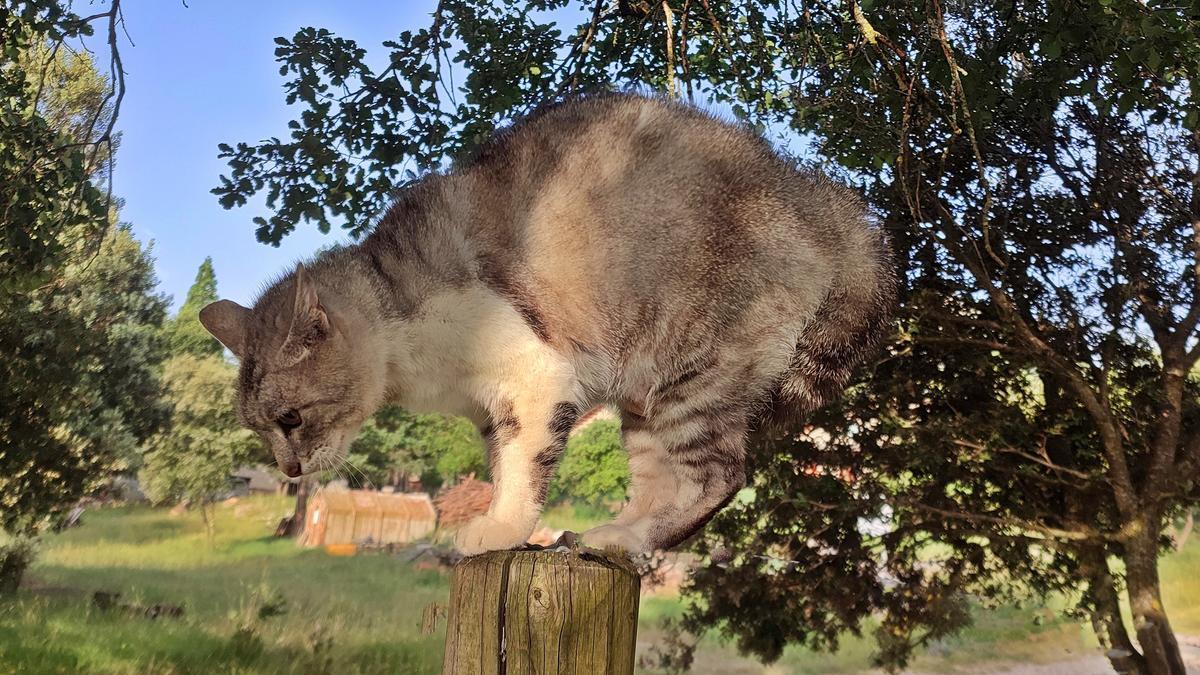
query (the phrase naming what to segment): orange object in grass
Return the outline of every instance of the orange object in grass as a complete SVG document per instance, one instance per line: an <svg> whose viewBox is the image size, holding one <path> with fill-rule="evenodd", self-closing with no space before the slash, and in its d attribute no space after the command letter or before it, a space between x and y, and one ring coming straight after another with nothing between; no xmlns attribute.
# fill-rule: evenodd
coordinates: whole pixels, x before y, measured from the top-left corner
<svg viewBox="0 0 1200 675"><path fill-rule="evenodd" d="M354 556L357 551L357 546L354 544L329 544L324 547L327 554L335 556Z"/></svg>

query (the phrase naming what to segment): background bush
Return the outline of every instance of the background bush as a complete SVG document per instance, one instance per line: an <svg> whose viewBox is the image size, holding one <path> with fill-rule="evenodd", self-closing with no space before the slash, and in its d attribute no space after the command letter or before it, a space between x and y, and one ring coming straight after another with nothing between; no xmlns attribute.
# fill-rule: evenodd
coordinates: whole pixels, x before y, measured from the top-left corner
<svg viewBox="0 0 1200 675"><path fill-rule="evenodd" d="M601 420L592 423L569 440L556 477L550 486L549 501L554 502L567 499L592 506L604 506L624 499L629 478L627 457L622 448L619 423L611 420Z"/></svg>

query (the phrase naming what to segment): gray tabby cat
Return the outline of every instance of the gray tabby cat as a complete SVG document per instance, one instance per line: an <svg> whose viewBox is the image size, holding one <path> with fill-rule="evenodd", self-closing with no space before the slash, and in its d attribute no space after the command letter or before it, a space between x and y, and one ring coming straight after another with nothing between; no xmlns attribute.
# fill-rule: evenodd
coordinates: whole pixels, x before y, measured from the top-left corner
<svg viewBox="0 0 1200 675"><path fill-rule="evenodd" d="M893 276L884 236L869 224L862 201L848 190L817 176L801 173L756 135L682 104L632 94L583 97L550 107L490 139L471 161L406 189L363 242L321 256L270 286L250 310L225 299L201 310L201 322L241 360L239 416L272 446L280 468L291 477L335 466L364 421L384 403L465 416L478 423L487 441L496 493L488 512L458 530L455 544L466 554L517 547L530 536L570 429L581 413L601 403L619 407L631 471L630 499L614 522L583 533L584 543L638 552L676 545L700 528L744 485L745 438L755 428L800 416L837 394L885 329L893 299Z"/></svg>

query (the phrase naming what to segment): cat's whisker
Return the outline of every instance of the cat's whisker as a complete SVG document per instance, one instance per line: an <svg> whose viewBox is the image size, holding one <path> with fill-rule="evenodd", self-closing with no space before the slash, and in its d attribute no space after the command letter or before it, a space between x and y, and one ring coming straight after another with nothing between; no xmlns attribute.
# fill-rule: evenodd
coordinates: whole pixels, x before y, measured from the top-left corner
<svg viewBox="0 0 1200 675"><path fill-rule="evenodd" d="M361 479L361 472L356 471L356 469L346 458L339 458L339 466L345 470L346 470L349 475L359 480L360 485L366 486Z"/></svg>
<svg viewBox="0 0 1200 675"><path fill-rule="evenodd" d="M338 477L339 479L346 480L348 484L352 477L347 475L343 470L343 468L341 464L327 457L322 457L328 470L334 472Z"/></svg>
<svg viewBox="0 0 1200 675"><path fill-rule="evenodd" d="M339 459L335 462L339 472L344 472L348 478L353 478L355 477L351 472L347 470L349 467L348 463L343 459Z"/></svg>
<svg viewBox="0 0 1200 675"><path fill-rule="evenodd" d="M364 486L365 486L372 490L377 490L378 488L373 482L362 468L352 463L347 456L341 459L342 464L358 474Z"/></svg>
<svg viewBox="0 0 1200 675"><path fill-rule="evenodd" d="M346 477L348 481L356 479L356 477L350 469L349 465L343 460L339 460L338 464L337 464L339 472L343 473Z"/></svg>

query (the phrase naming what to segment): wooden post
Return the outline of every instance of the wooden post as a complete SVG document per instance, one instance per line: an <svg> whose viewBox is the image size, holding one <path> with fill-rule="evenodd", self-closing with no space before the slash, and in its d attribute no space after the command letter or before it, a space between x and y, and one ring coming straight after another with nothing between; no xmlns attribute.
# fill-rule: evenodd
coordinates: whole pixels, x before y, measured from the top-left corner
<svg viewBox="0 0 1200 675"><path fill-rule="evenodd" d="M539 551L497 551L467 558L455 565L452 578L443 675L633 675L640 579L628 560L596 552L543 550Z"/></svg>

